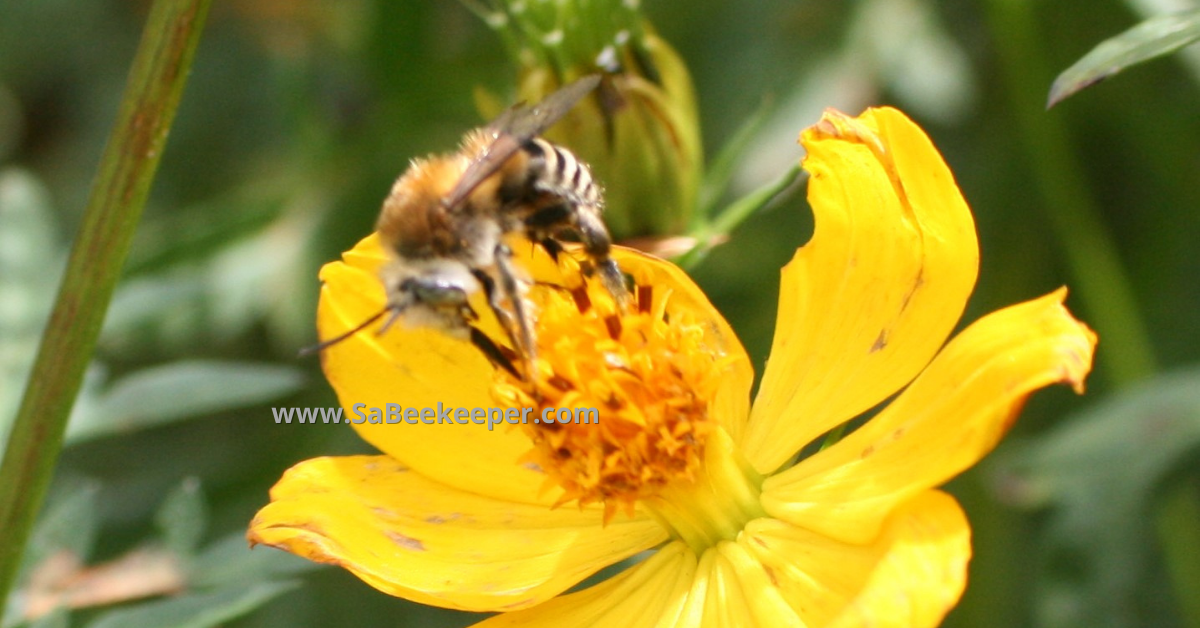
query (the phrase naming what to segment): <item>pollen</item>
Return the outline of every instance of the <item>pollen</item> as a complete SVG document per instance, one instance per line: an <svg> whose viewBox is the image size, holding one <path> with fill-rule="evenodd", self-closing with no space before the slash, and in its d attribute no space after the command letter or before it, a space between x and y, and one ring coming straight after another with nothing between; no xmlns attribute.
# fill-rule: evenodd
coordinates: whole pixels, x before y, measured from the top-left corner
<svg viewBox="0 0 1200 628"><path fill-rule="evenodd" d="M524 462L536 464L548 475L547 485L561 487L564 492L557 505L603 503L606 523L620 510L632 514L635 502L656 496L670 485L694 481L703 462L706 439L716 429L708 408L718 386L721 361L707 345L702 328L685 313L667 311L671 294L644 286L636 289L631 306L621 313L604 290L546 288L537 320L537 353L535 377L517 379L499 368L493 392L500 402L515 407L533 407L532 420L520 426L534 443ZM553 418L562 408L573 408L573 420L542 421L543 411ZM596 409L591 421L578 409Z"/></svg>

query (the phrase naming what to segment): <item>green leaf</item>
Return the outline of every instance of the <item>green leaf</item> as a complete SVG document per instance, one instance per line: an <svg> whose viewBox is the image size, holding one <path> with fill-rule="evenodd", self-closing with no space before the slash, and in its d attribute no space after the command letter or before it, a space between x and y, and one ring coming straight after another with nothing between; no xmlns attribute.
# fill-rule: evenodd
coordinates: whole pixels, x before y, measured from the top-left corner
<svg viewBox="0 0 1200 628"><path fill-rule="evenodd" d="M69 487L57 486L32 533L26 549L25 564L27 568L40 563L54 553L65 550L85 560L91 553L99 524L98 509L98 497L101 487L99 482L91 480L80 480Z"/></svg>
<svg viewBox="0 0 1200 628"><path fill-rule="evenodd" d="M193 476L184 480L166 499L155 515L155 522L163 534L166 545L179 558L189 560L194 553L207 527L207 506L204 499L199 480Z"/></svg>
<svg viewBox="0 0 1200 628"><path fill-rule="evenodd" d="M1048 109L1073 94L1099 82L1131 66L1172 52L1200 39L1200 10L1185 12L1151 18L1120 34L1103 42L1058 76L1051 88L1047 105Z"/></svg>
<svg viewBox="0 0 1200 628"><path fill-rule="evenodd" d="M227 585L234 582L257 582L296 575L321 568L326 566L273 548L260 547L253 550L249 548L244 534L239 532L228 536L207 546L195 558L190 566L189 582L196 587Z"/></svg>
<svg viewBox="0 0 1200 628"><path fill-rule="evenodd" d="M91 554L99 525L99 517L97 509L100 483L87 479L74 479L63 482L56 486L37 522L25 547L17 582L22 586L28 582L31 573L56 554L66 552L82 561ZM5 614L0 625L7 626L21 615L19 585L5 608ZM41 625L36 621L28 626ZM57 620L42 618L48 622Z"/></svg>
<svg viewBox="0 0 1200 628"><path fill-rule="evenodd" d="M54 300L54 290L60 276L64 253L57 236L57 227L48 191L36 177L22 170L8 169L0 173L0 293L3 297L3 304L0 308L0 447L4 444L10 420L15 413L35 355L42 330Z"/></svg>
<svg viewBox="0 0 1200 628"><path fill-rule="evenodd" d="M263 582L258 584L229 586L213 593L193 595L144 603L106 613L89 624L87 628L210 628L246 614L260 607L279 595L298 586L293 582Z"/></svg>
<svg viewBox="0 0 1200 628"><path fill-rule="evenodd" d="M1163 597L1162 573L1152 563L1155 553L1154 498L1161 493L1160 485L1172 472L1181 469L1200 446L1200 367L1161 376L1097 405L1064 423L1061 428L1034 441L1008 448L1002 465L1001 493L1010 500L1027 507L1051 507L1037 565L1042 582L1036 584L1044 625L1130 626L1155 624L1146 613L1165 613L1169 603L1158 607L1146 601Z"/></svg>
<svg viewBox="0 0 1200 628"><path fill-rule="evenodd" d="M89 406L83 407L73 416L68 433L68 442L72 444L102 436L158 425L189 417L213 413L262 403L295 392L304 380L298 369L288 366L209 361L182 361L140 371L119 380Z"/></svg>

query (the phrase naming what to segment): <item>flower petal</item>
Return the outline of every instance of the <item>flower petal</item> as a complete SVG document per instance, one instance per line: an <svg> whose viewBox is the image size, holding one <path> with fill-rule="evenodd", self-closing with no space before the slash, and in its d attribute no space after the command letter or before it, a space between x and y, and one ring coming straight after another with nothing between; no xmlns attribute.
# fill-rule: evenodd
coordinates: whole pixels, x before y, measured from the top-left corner
<svg viewBox="0 0 1200 628"><path fill-rule="evenodd" d="M760 564L770 588L786 601L800 616L804 625L831 628L918 628L936 626L961 595L966 583L966 567L971 554L969 526L961 509L951 496L933 489L919 494L892 513L886 520L879 537L866 544L847 544L779 520L761 519L750 522L737 543Z"/></svg>
<svg viewBox="0 0 1200 628"><path fill-rule="evenodd" d="M771 579L771 574L764 569L756 557L750 553L744 545L732 542L721 542L714 551L718 556L713 574L717 586L710 588L710 609L716 611L705 616L706 622L716 626L770 626L774 627L795 626L799 628L806 626L799 615L789 604L782 591ZM714 622L710 621L715 617L721 620Z"/></svg>
<svg viewBox="0 0 1200 628"><path fill-rule="evenodd" d="M498 628L510 626L525 628L563 628L577 626L622 628L665 627L682 624L675 623L696 571L696 557L682 542L674 542L657 551L646 560L603 582L587 589L555 598L533 608L499 615L477 624L473 628Z"/></svg>
<svg viewBox="0 0 1200 628"><path fill-rule="evenodd" d="M667 535L656 521L644 517L632 520L622 518L602 527L602 508L550 510L541 506L501 501L460 491L428 479L385 455L309 459L290 469L271 491L271 503L258 512L248 532L249 541L278 547L315 561L341 565L381 591L426 604L475 611L504 610L529 607L547 600L602 568L663 542Z"/></svg>
<svg viewBox="0 0 1200 628"><path fill-rule="evenodd" d="M880 107L853 119L831 110L801 136L808 153L803 165L811 173L808 196L815 216L815 234L783 270L776 330L770 357L747 430L744 451L760 472L772 472L817 436L882 401L912 379L941 346L959 318L977 277L978 251L973 218L946 164L923 131L897 110Z"/></svg>
<svg viewBox="0 0 1200 628"><path fill-rule="evenodd" d="M1096 336L1061 305L1067 293L1063 289L1042 298L1000 310L974 323L955 338L911 385L875 417L841 441L764 482L762 503L770 515L847 542L865 542L875 537L884 518L898 504L957 475L989 452L1013 423L1028 394L1051 383L1070 383L1080 392L1091 363Z"/></svg>
<svg viewBox="0 0 1200 628"><path fill-rule="evenodd" d="M384 409L393 404L416 409L447 407L472 409L496 406L489 395L494 369L473 345L431 328L407 328L400 322L381 335L367 329L322 351L322 366L348 417L354 417L355 404ZM371 423L366 421L352 425L365 440L423 475L453 487L503 500L550 504L556 495L539 493L546 476L540 472L516 463L531 448L527 438L518 431L475 424ZM370 235L343 256L344 261L326 264L319 275L323 283L318 310L318 327L322 339L334 338L382 310L386 297L377 270L387 260L376 235Z"/></svg>

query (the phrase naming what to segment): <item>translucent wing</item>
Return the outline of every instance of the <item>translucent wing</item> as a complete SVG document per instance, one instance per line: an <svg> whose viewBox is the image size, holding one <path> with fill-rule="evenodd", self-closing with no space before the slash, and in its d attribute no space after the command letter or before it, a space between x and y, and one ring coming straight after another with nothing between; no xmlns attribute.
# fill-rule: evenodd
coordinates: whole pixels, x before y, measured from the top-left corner
<svg viewBox="0 0 1200 628"><path fill-rule="evenodd" d="M527 141L540 134L560 119L582 98L593 90L600 81L600 75L589 75L563 87L535 105L518 105L508 110L488 125L487 129L494 134L495 139L467 169L457 185L443 201L444 207L453 210L460 206L476 187L501 167Z"/></svg>

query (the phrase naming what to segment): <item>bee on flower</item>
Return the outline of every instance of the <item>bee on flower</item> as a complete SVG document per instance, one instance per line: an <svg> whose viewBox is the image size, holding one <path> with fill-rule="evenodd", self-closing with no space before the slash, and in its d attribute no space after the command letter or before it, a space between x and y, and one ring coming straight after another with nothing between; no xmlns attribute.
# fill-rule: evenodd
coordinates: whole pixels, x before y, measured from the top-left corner
<svg viewBox="0 0 1200 628"><path fill-rule="evenodd" d="M584 280L568 258L558 265L531 247L519 259L535 280L528 296L537 305L535 378L520 379L494 366L469 344L425 327L354 336L326 350L323 367L342 404L433 406L597 407L599 424L526 424L495 432L465 426L368 424L353 426L381 455L308 459L286 472L250 526L249 540L343 567L381 591L433 606L498 613L480 626L935 626L962 595L970 553L969 524L955 499L937 488L990 452L1012 423L1028 394L1055 382L1081 389L1092 362L1095 335L1064 308L1064 290L988 314L948 341L977 279L978 248L973 219L948 167L921 129L895 109L879 108L854 118L832 111L802 134L816 232L783 271L772 351L752 401L753 366L734 333L696 285L677 266L618 247L612 256L633 281L632 307L619 308L604 288ZM376 271L387 260L375 235L323 269L318 325L323 338L340 335L385 303ZM796 461L807 445L891 397L890 402L837 443ZM594 573L636 555L643 559L617 575L579 591L564 593ZM503 340L503 329L480 321L483 331Z"/></svg>

